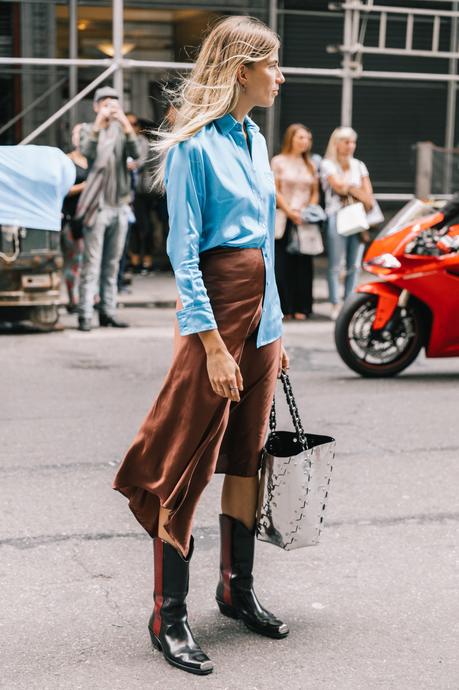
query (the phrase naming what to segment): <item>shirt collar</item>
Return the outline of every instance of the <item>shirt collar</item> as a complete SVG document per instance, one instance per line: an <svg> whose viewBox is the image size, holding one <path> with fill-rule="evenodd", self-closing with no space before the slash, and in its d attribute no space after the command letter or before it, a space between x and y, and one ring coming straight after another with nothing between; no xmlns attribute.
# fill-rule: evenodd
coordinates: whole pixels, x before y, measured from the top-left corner
<svg viewBox="0 0 459 690"><path fill-rule="evenodd" d="M228 113L223 116L215 120L216 125L222 134L226 134L236 127L239 129L242 129L241 124L230 114L232 113ZM259 128L253 120L248 116L243 119L247 129L252 130L254 133L259 131Z"/></svg>

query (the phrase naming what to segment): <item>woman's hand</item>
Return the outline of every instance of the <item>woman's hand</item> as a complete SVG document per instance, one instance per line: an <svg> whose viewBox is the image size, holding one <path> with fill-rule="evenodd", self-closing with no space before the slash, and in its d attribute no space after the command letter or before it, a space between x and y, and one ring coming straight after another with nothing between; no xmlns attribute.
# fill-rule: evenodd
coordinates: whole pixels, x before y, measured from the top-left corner
<svg viewBox="0 0 459 690"><path fill-rule="evenodd" d="M218 395L236 402L240 401L239 391L243 391L243 380L239 367L227 348L217 329L200 332L198 334L205 349L207 357L207 370L209 378L213 391Z"/></svg>
<svg viewBox="0 0 459 690"><path fill-rule="evenodd" d="M303 221L302 220L301 215L299 210L295 209L290 209L288 213L287 214L288 218L296 225L301 225Z"/></svg>
<svg viewBox="0 0 459 690"><path fill-rule="evenodd" d="M207 354L207 370L213 391L220 396L236 402L240 402L240 393L243 389L243 381L240 369L233 357L227 350L221 350Z"/></svg>
<svg viewBox="0 0 459 690"><path fill-rule="evenodd" d="M278 378L280 378L281 372L283 370L288 370L289 368L289 358L283 344L281 344L281 349L279 361Z"/></svg>

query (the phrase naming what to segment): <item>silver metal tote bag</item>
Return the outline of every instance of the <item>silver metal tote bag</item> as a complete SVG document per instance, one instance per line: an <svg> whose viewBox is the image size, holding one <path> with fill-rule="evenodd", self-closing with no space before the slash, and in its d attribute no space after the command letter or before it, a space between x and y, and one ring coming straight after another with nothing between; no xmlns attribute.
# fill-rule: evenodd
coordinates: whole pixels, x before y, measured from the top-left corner
<svg viewBox="0 0 459 690"><path fill-rule="evenodd" d="M286 550L292 550L298 548L317 544L323 523L328 494L335 448L335 439L329 436L305 433L299 415L288 375L283 371L281 377L295 431L276 431L275 399L273 402L270 417L270 432L263 453L257 517L257 538L269 542Z"/></svg>

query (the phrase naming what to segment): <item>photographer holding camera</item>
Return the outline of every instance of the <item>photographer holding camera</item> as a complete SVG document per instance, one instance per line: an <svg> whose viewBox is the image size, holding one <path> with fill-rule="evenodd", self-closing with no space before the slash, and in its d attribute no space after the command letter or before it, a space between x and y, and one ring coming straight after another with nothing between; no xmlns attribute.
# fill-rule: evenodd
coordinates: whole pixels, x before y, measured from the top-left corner
<svg viewBox="0 0 459 690"><path fill-rule="evenodd" d="M94 297L100 291L99 326L123 328L129 325L115 318L118 264L124 247L128 226L130 190L130 175L127 163L128 156L136 160L140 154L137 137L132 126L120 106L118 93L109 86L96 89L93 105L97 117L92 124L82 124L80 135L80 151L88 159L89 173L86 186L79 200L76 215L83 220L84 252L80 286L79 315L79 331L91 331Z"/></svg>

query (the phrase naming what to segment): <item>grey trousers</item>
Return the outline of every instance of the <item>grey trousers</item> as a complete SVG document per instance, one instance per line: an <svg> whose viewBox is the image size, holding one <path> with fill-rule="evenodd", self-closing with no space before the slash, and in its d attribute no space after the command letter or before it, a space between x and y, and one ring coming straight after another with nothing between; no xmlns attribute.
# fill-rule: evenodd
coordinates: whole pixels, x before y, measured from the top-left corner
<svg viewBox="0 0 459 690"><path fill-rule="evenodd" d="M116 310L117 278L120 258L124 248L128 226L129 207L124 205L116 208L110 207L100 207L94 225L90 228L84 228L84 252L80 283L79 316L91 319L93 312L94 299L98 291L100 296L100 311L108 316L113 316Z"/></svg>

